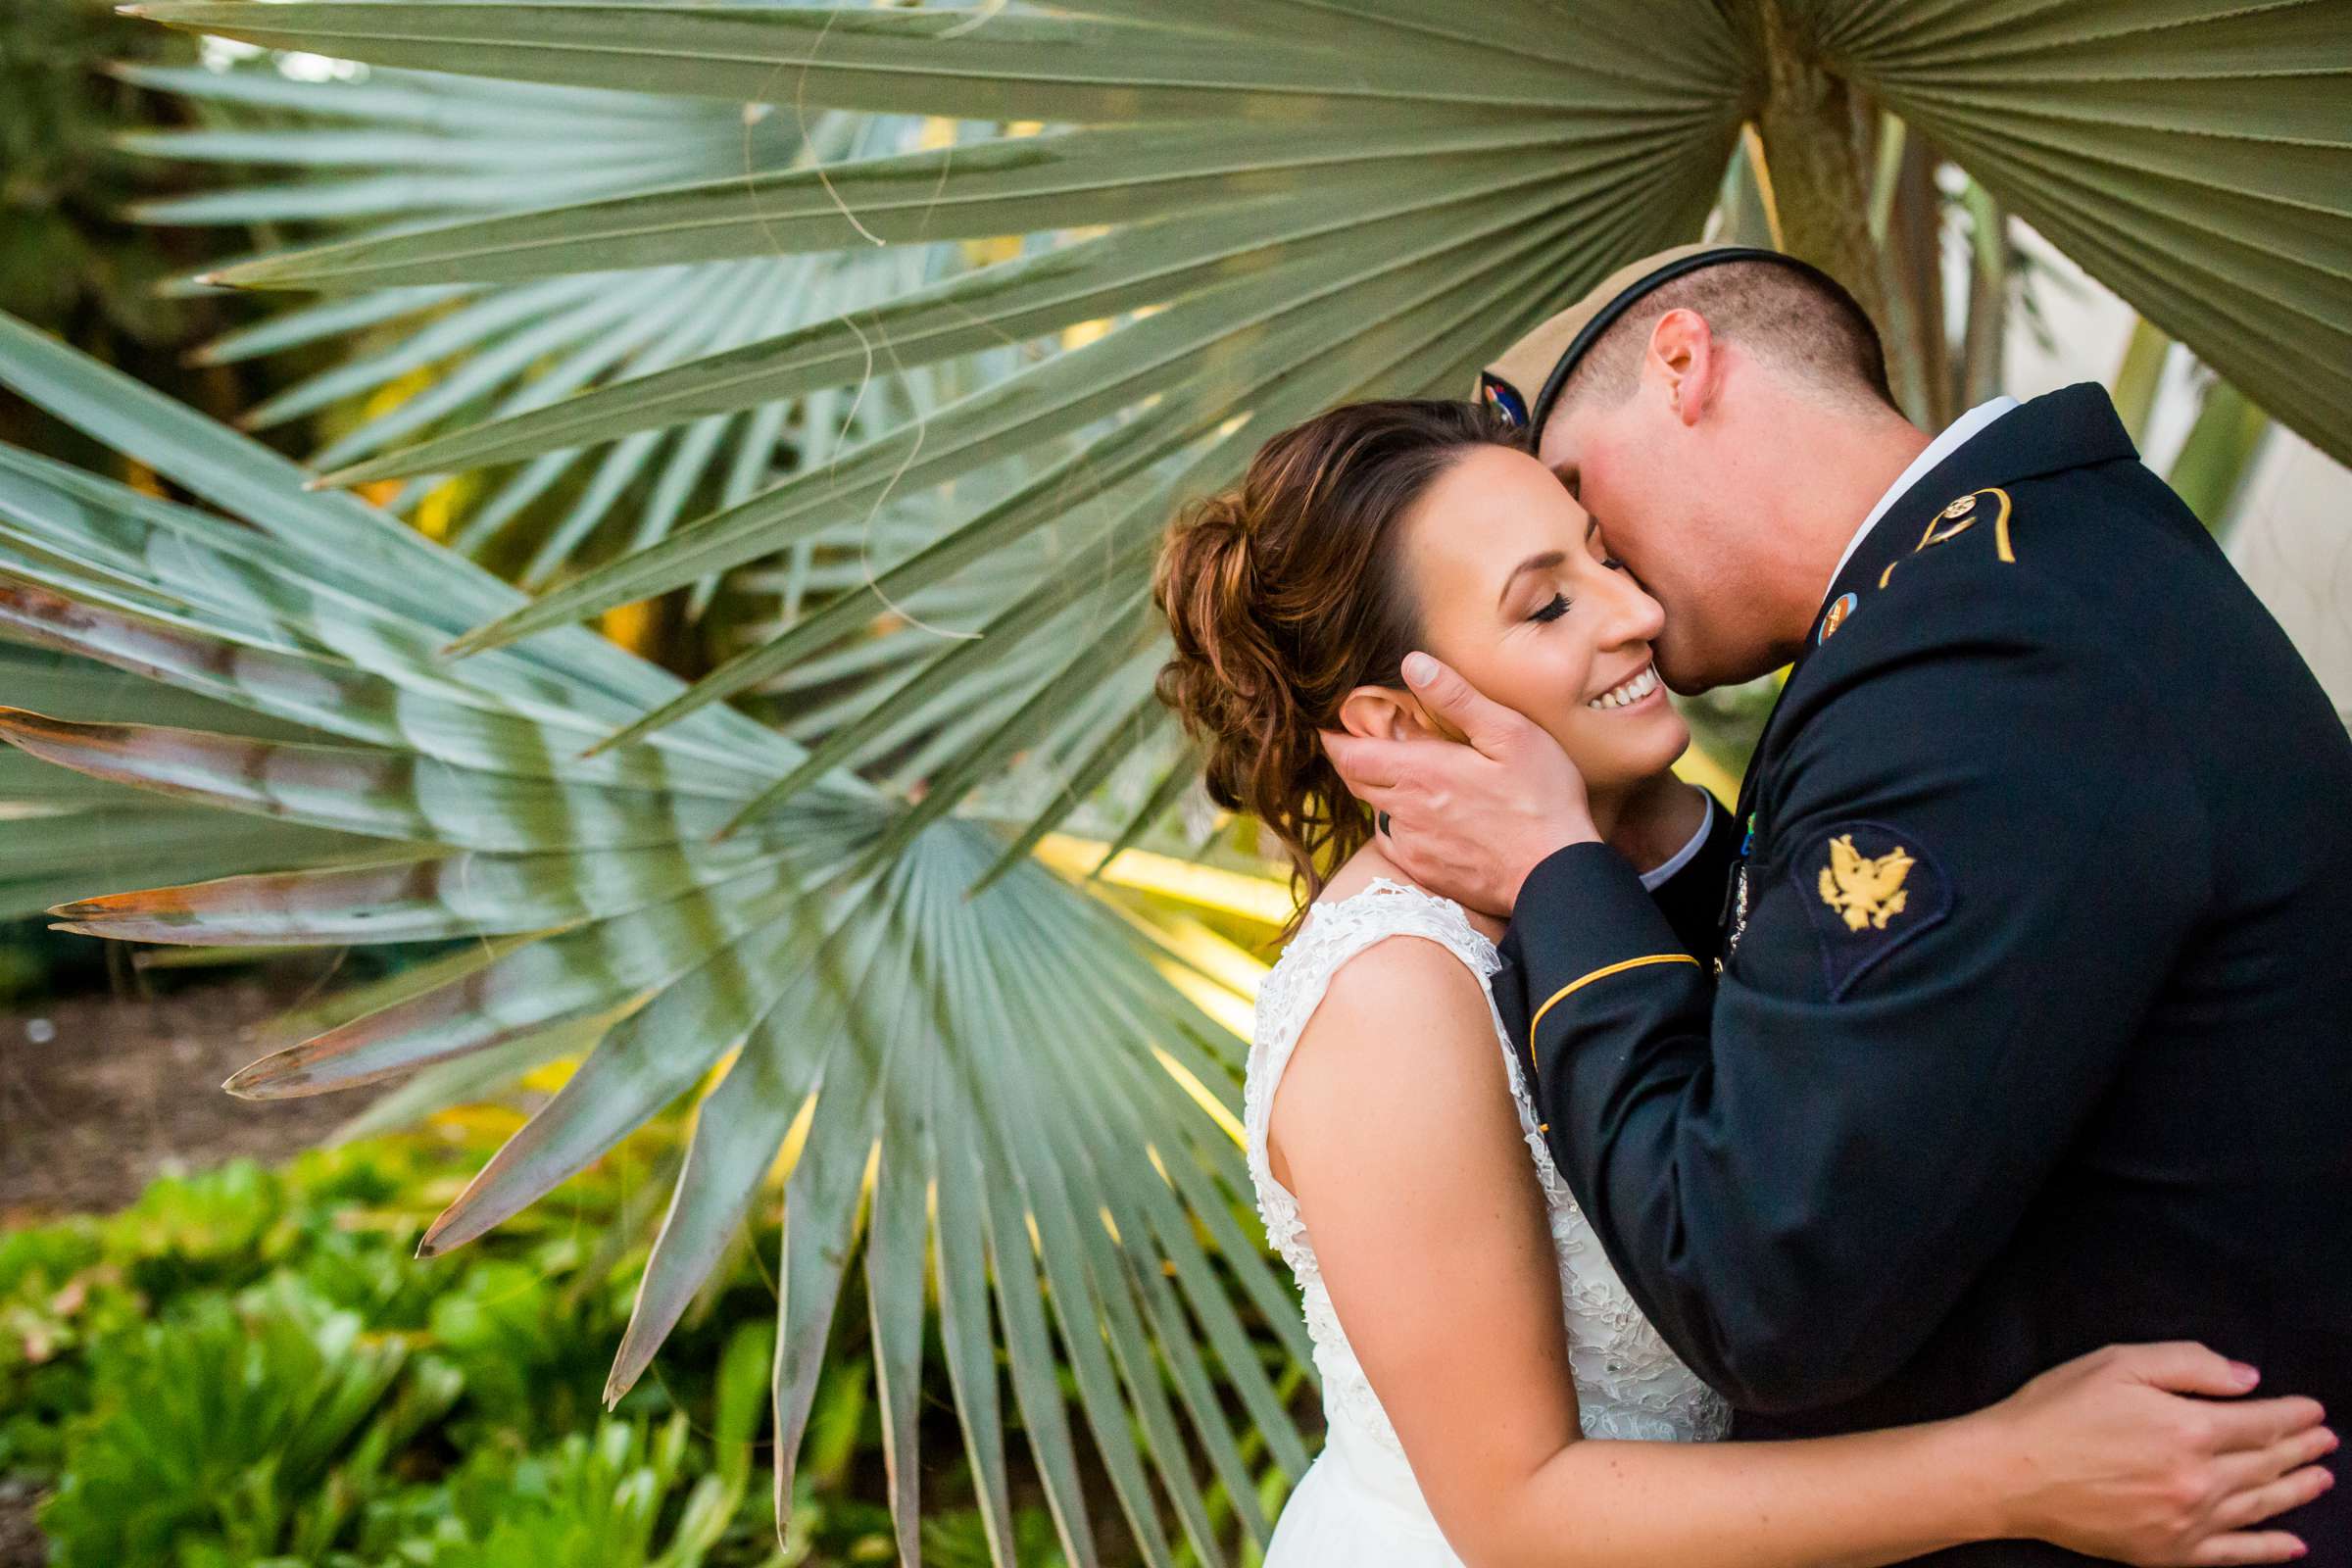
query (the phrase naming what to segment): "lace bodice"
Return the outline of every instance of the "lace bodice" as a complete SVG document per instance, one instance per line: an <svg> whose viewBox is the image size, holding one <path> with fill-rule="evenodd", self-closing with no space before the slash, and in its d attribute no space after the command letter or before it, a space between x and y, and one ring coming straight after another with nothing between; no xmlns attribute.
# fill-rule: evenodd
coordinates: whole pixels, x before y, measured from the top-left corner
<svg viewBox="0 0 2352 1568"><path fill-rule="evenodd" d="M1268 1236L1296 1275L1323 1387L1327 1421L1351 1423L1398 1457L1402 1448L1339 1322L1296 1199L1273 1177L1267 1153L1268 1127L1274 1093L1294 1048L1336 970L1362 950L1390 936L1414 935L1446 946L1479 976L1506 1065L1520 1124L1539 1177L1558 1259L1570 1358L1587 1437L1673 1441L1713 1440L1729 1431L1729 1408L1667 1347L1631 1298L1556 1168L1539 1127L1514 1047L1492 1004L1491 977L1500 962L1492 944L1472 926L1458 904L1381 878L1351 898L1310 906L1305 924L1261 984L1244 1095L1248 1160Z"/></svg>

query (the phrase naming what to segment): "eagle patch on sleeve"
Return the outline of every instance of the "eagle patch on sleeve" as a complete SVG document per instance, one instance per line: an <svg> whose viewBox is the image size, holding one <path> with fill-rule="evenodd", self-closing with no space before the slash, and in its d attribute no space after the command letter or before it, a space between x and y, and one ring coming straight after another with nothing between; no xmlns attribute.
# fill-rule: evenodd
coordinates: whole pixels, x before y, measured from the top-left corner
<svg viewBox="0 0 2352 1568"><path fill-rule="evenodd" d="M1840 1000L1865 973L1891 953L1946 918L1953 900L1948 882L1918 837L1878 822L1850 821L1830 827L1790 863L1789 871L1820 945L1831 1001Z"/></svg>

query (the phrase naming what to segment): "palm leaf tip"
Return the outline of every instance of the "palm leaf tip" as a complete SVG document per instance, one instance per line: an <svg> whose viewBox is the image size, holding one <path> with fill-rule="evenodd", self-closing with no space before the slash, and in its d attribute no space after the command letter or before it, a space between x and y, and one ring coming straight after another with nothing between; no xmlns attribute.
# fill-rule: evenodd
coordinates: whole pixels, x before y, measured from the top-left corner
<svg viewBox="0 0 2352 1568"><path fill-rule="evenodd" d="M501 629L505 623L503 619L486 623L452 640L438 650L440 657L452 660L463 660L500 645L503 640Z"/></svg>
<svg viewBox="0 0 2352 1568"><path fill-rule="evenodd" d="M300 1047L260 1058L232 1074L220 1084L224 1091L237 1098L255 1101L295 1098L314 1091L306 1089L306 1077L299 1072L300 1062L284 1059L298 1052Z"/></svg>
<svg viewBox="0 0 2352 1568"><path fill-rule="evenodd" d="M305 489L348 488L388 477L411 477L411 475L389 471L397 466L384 460L371 461L350 464L316 474L306 481Z"/></svg>
<svg viewBox="0 0 2352 1568"><path fill-rule="evenodd" d="M635 724L614 731L589 744L577 753L577 760L584 762L639 738L646 726ZM711 836L714 842L730 832L734 824L730 821Z"/></svg>
<svg viewBox="0 0 2352 1568"><path fill-rule="evenodd" d="M501 1168L498 1160L512 1149L512 1143L471 1180L466 1190L428 1225L418 1244L416 1256L426 1260L477 1238L510 1216L512 1212L484 1211L480 1197L488 1190L487 1183ZM525 1204L514 1204L510 1207L515 1211Z"/></svg>
<svg viewBox="0 0 2352 1568"><path fill-rule="evenodd" d="M172 921L171 890L157 890L148 892L105 895L54 905L44 911L51 919L49 929L65 933L101 938L117 937L119 924L126 918Z"/></svg>
<svg viewBox="0 0 2352 1568"><path fill-rule="evenodd" d="M659 1324L649 1324L645 1319L645 1289L642 1277L629 1321L623 1333L601 1396L605 1408L612 1410L635 1385L654 1358L675 1322L676 1313L666 1314Z"/></svg>
<svg viewBox="0 0 2352 1568"><path fill-rule="evenodd" d="M104 749L106 736L120 734L122 726L78 724L24 709L0 706L0 739L42 760L82 771L72 759L94 749Z"/></svg>

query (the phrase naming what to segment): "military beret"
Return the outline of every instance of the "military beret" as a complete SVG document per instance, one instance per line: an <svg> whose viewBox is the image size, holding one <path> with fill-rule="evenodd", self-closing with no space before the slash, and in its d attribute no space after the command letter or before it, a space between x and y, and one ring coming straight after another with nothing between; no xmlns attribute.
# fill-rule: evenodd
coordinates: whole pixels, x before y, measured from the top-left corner
<svg viewBox="0 0 2352 1568"><path fill-rule="evenodd" d="M1668 282L1706 268L1731 262L1761 261L1784 266L1808 275L1843 295L1844 289L1817 268L1787 254L1765 248L1701 244L1680 246L1646 256L1610 274L1573 305L1544 320L1520 338L1482 370L1472 391L1472 400L1484 402L1534 442L1576 366L1606 330L1642 298Z"/></svg>

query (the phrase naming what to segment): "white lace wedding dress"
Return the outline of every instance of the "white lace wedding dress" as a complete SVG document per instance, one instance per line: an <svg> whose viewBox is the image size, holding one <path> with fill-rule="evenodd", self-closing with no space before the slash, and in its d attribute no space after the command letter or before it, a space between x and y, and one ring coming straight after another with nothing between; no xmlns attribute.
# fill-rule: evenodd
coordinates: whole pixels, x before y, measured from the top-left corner
<svg viewBox="0 0 2352 1568"><path fill-rule="evenodd" d="M1493 1006L1490 977L1499 964L1494 949L1454 903L1382 878L1350 898L1311 906L1303 926L1261 985L1244 1096L1248 1160L1268 1236L1296 1274L1321 1381L1328 1429L1325 1447L1281 1511L1265 1568L1460 1568L1423 1499L1399 1443L1339 1322L1296 1200L1273 1176L1267 1154L1268 1122L1275 1092L1293 1050L1335 971L1362 950L1390 936L1412 935L1434 941L1454 954L1481 978L1522 1127L1541 1184L1558 1255L1566 1333L1585 1435L1595 1438L1666 1441L1714 1441L1729 1430L1729 1409L1669 1349L1632 1300L1549 1156L1512 1046Z"/></svg>

